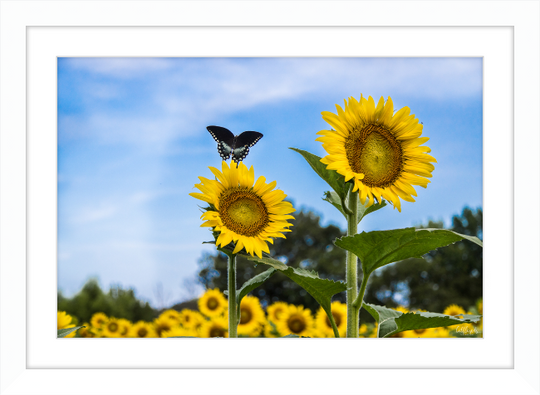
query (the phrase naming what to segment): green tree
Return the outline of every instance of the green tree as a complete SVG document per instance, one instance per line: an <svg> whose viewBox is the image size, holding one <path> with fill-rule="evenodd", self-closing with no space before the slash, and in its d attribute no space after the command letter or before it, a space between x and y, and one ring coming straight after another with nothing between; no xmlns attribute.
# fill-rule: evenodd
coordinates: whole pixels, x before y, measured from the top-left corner
<svg viewBox="0 0 540 395"><path fill-rule="evenodd" d="M292 214L295 218L291 232L286 234L286 239L279 238L274 240L274 244L269 244L270 252L272 256L293 267L298 267L319 272L321 277L336 280L343 280L343 264L345 256L345 251L333 245L333 240L344 235L339 227L332 225L324 227L320 225L320 216L310 211L301 210ZM278 300L293 304L300 304L313 310L318 308L317 302L302 288L280 273L276 273L252 293L261 299L263 305L270 304ZM200 269L198 281L208 289L218 288L222 291L227 290L227 258L223 253L219 252L215 254L205 254L199 261ZM237 271L238 287L254 276L268 269L267 265L257 265L238 256L237 261ZM334 300L344 300L345 293L336 295Z"/></svg>
<svg viewBox="0 0 540 395"><path fill-rule="evenodd" d="M141 320L148 321L152 320L157 316L157 312L146 302L138 300L133 289L124 290L119 286L114 286L110 288L109 292L104 293L100 287L96 279L91 279L83 286L82 290L71 298L65 298L59 291L58 296L58 311L65 311L78 319L80 324L85 322L89 322L93 314L97 312L102 312L109 316L113 316L117 318L124 318L134 322Z"/></svg>

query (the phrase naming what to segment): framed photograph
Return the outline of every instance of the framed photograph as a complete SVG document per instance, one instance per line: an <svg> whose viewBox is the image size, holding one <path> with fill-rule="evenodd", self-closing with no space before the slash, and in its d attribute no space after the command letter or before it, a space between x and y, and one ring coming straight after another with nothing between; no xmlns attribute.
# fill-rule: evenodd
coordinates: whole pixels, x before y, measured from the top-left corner
<svg viewBox="0 0 540 395"><path fill-rule="evenodd" d="M538 332L539 290L539 162L540 96L538 72L540 64L539 2L393 2L347 1L240 2L236 1L104 2L1 2L1 30L1 229L0 390L2 394L147 393L231 393L331 393L344 392L411 393L540 394L538 336L522 334ZM59 143L62 138L72 155L86 155L84 166L99 166L100 156L87 149L76 151L76 144L89 144L87 140L75 141L87 132L75 121L80 102L92 97L70 96L78 77L87 78L89 68L120 80L140 66L164 75L172 63L178 72L241 66L241 62L259 62L258 67L278 68L281 60L297 71L291 78L304 79L306 90L311 78L328 78L328 91L332 91L332 66L343 80L366 69L379 78L396 78L392 73L384 74L385 58L420 66L425 58L433 84L464 67L476 67L478 78L444 91L455 93L452 106L471 104L462 98L465 91L481 92L481 120L448 119L445 129L451 134L465 122L477 122L481 128L482 162L480 201L483 208L484 337L480 339L333 339L68 339L56 339L55 313L63 259L70 258L60 241L70 230L61 220L59 197L65 198L59 169L67 171L72 164ZM191 130L207 123L202 107L216 105L202 96L193 101L181 124L161 122L144 127L134 113L112 125L95 118L86 120L103 141L141 139L136 131L145 130L144 138L152 138L151 128ZM211 135L202 129L209 141L208 148L193 149L183 140L175 146L170 140L146 142L149 156L160 148L169 155L215 155L213 164L222 162ZM262 93L230 87L246 100L286 101L294 84L266 85ZM178 174L180 189L163 193L189 194L200 176L211 177L194 164L193 177ZM79 216L78 228L86 226L97 216L107 216L115 207L98 204ZM272 148L258 143L248 152L252 161L276 151L278 140L265 136ZM87 87L90 94L115 99L110 80ZM165 94L170 87L165 83L151 94L163 94L163 107L178 105ZM474 171L458 163L463 179L454 182L472 183ZM363 78L367 91L358 86L348 95L369 95L369 78ZM198 216L184 222L202 235ZM150 198L148 194L133 195L134 203ZM69 121L73 135L59 133ZM370 68L354 61L376 59ZM119 100L126 100L127 85L116 84L124 91ZM208 80L208 91L220 89ZM376 92L375 101L390 92ZM121 153L113 141L112 154ZM295 117L293 108L283 116ZM192 77L193 84L206 82ZM144 111L144 100L136 103Z"/></svg>

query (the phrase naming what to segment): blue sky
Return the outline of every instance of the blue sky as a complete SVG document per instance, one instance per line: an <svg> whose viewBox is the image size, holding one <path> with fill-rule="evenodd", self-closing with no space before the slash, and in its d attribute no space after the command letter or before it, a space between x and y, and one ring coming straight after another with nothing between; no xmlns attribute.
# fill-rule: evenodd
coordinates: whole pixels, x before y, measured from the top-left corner
<svg viewBox="0 0 540 395"><path fill-rule="evenodd" d="M358 230L392 229L417 225L430 219L443 220L449 227L451 217L466 207L482 207L482 58L58 58L58 287L67 297L75 294L90 277L97 277L106 290L113 284L134 288L138 296L155 306L168 305L202 293L202 288L186 288L186 282L195 277L198 270L197 261L204 251L213 252L213 247L200 244L212 238L208 229L200 227L199 201L189 196L199 176L212 177L208 166L220 167L221 161L214 141L206 129L207 124L223 126L238 134L245 130L255 130L264 134L243 163L254 166L256 177L263 175L291 198L297 208L309 208L321 215L323 225L333 223L345 229L345 220L337 210L321 199L328 186L318 178L301 156L287 147L297 147L324 157L321 144L315 141L317 131L330 128L321 117L321 111L335 111L335 106L350 96L392 97L396 110L407 105L424 125L423 136L431 137L427 144L438 162L427 190L417 186L418 196L415 203L402 202L402 213L389 207L365 218Z"/></svg>

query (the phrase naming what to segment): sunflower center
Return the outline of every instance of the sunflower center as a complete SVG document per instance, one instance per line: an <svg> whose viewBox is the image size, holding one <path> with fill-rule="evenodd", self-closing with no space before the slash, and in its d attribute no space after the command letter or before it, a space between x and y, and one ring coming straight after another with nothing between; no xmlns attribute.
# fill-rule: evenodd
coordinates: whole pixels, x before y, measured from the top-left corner
<svg viewBox="0 0 540 395"><path fill-rule="evenodd" d="M221 327L212 327L209 334L210 337L225 337L225 329Z"/></svg>
<svg viewBox="0 0 540 395"><path fill-rule="evenodd" d="M362 183L370 187L386 187L392 185L402 172L403 166L403 156L401 146L390 131L381 125L369 124L359 128L354 129L349 135L345 142L346 155L350 166L354 173L364 173L364 179L362 179Z"/></svg>
<svg viewBox="0 0 540 395"><path fill-rule="evenodd" d="M337 327L341 324L341 315L336 313L332 312L333 317ZM326 317L326 323L329 328L332 328L332 326L330 321L327 315Z"/></svg>
<svg viewBox="0 0 540 395"><path fill-rule="evenodd" d="M427 330L425 329L416 329L413 331L417 334L421 334L425 332Z"/></svg>
<svg viewBox="0 0 540 395"><path fill-rule="evenodd" d="M115 323L109 323L108 327L109 331L114 332L116 332L118 329L118 325Z"/></svg>
<svg viewBox="0 0 540 395"><path fill-rule="evenodd" d="M148 332L146 328L140 328L138 331L138 336L140 337L144 337L146 336Z"/></svg>
<svg viewBox="0 0 540 395"><path fill-rule="evenodd" d="M207 306L209 310L214 310L218 308L219 307L219 303L217 299L212 297L210 297L207 302ZM188 321L188 319L185 320Z"/></svg>
<svg viewBox="0 0 540 395"><path fill-rule="evenodd" d="M298 316L292 316L288 319L287 324L289 329L294 333L299 333L303 331L306 327L306 323L304 319L302 317Z"/></svg>
<svg viewBox="0 0 540 395"><path fill-rule="evenodd" d="M250 322L252 318L252 312L248 309L241 309L240 325L241 324L245 324Z"/></svg>
<svg viewBox="0 0 540 395"><path fill-rule="evenodd" d="M256 236L265 228L269 221L269 215L263 200L254 192L246 188L242 188L238 187L227 190L222 193L219 200L220 205L219 214L225 226L236 233L243 236Z"/></svg>

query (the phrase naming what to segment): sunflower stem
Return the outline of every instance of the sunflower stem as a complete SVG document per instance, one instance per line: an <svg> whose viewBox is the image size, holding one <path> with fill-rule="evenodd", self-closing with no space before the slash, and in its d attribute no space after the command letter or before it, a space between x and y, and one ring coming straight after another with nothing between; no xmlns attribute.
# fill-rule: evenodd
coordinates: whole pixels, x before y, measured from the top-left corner
<svg viewBox="0 0 540 395"><path fill-rule="evenodd" d="M347 338L358 338L359 334L359 317L358 315L359 309L354 306L354 302L358 296L357 259L356 255L347 250L346 263L347 305ZM347 232L347 236L352 237L357 233L357 220L358 200L356 194L349 189L348 200L350 214L347 215L347 221L348 225Z"/></svg>
<svg viewBox="0 0 540 395"><path fill-rule="evenodd" d="M238 338L237 331L238 322L237 311L237 305L236 282L236 254L227 253L228 259L228 318L229 338Z"/></svg>

